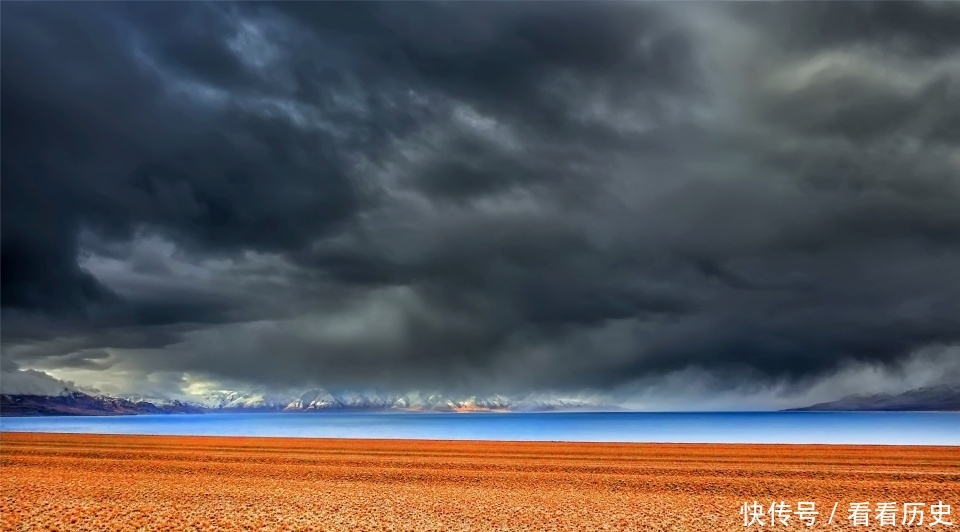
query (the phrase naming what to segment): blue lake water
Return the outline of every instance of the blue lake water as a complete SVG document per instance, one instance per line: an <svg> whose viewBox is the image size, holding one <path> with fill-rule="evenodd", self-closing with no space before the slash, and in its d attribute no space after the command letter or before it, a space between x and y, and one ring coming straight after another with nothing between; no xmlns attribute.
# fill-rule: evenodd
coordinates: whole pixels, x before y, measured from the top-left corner
<svg viewBox="0 0 960 532"><path fill-rule="evenodd" d="M616 412L596 413L419 414L415 413L290 413L159 415L89 417L44 417L0 418L0 431L120 434L374 438L611 442L746 443L884 444L919 445L960 445L960 412L768 412L652 413Z"/></svg>

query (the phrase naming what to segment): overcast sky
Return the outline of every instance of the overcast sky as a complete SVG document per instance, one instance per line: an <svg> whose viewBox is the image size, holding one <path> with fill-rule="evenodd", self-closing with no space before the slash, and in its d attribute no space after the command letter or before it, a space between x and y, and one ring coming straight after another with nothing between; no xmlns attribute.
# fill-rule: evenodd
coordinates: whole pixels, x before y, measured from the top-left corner
<svg viewBox="0 0 960 532"><path fill-rule="evenodd" d="M4 2L2 22L2 359L4 375L29 368L105 391L176 395L217 388L286 390L313 386L488 393L549 393L604 397L642 406L776 404L960 381L960 3L630 3L574 2L388 3Z"/></svg>

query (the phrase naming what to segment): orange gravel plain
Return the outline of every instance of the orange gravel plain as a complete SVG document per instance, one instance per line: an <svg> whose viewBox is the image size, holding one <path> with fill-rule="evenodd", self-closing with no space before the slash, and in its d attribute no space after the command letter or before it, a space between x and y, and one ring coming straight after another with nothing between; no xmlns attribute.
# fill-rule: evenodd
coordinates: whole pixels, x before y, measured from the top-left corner
<svg viewBox="0 0 960 532"><path fill-rule="evenodd" d="M872 508L879 502L949 503L960 514L960 448L947 447L612 444L136 436L3 433L0 437L0 528L5 531L37 530L84 531L314 530L318 531L659 530L691 531L746 530L739 507L755 500L764 505L783 500L795 509L797 501L814 501L820 515L811 530L960 530L960 515L946 516L953 526L928 527L931 517L928 510L923 526L902 526L898 509L897 526L876 526ZM870 527L853 527L847 509L852 501L871 501ZM807 530L793 515L785 529ZM825 523L835 502L840 503L831 526Z"/></svg>

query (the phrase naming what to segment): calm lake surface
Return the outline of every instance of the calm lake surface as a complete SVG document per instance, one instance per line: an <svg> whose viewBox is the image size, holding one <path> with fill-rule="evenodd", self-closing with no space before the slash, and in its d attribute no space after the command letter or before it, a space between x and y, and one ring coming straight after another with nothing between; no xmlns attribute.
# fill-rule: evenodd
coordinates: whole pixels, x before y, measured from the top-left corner
<svg viewBox="0 0 960 532"><path fill-rule="evenodd" d="M960 445L960 413L914 412L807 412L657 413L616 412L612 413L485 413L463 414L431 413L328 413L186 414L90 417L44 417L0 418L0 431L120 434L372 438L612 442L747 443L890 444L913 445Z"/></svg>

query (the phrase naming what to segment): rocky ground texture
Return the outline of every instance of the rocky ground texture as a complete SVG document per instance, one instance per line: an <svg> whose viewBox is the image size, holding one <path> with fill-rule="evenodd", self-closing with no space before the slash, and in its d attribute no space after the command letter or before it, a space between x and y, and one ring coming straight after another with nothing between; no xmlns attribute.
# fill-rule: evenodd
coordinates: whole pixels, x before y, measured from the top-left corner
<svg viewBox="0 0 960 532"><path fill-rule="evenodd" d="M20 434L0 434L0 529L7 531L211 531L215 530L420 531L489 531L624 530L703 531L760 529L756 524L745 528L740 506L755 501L765 506L782 500L795 511L798 500L815 502L820 515L809 529L793 515L773 528L800 530L960 530L960 448L906 447L588 444L572 443L433 442L424 441ZM922 527L901 525L902 503L925 502L927 511ZM874 510L878 502L898 502L897 525L879 526ZM870 526L857 526L848 518L850 502L871 502ZM942 501L954 509L944 519L954 524L931 526L930 505ZM832 524L826 522L834 503L839 503Z"/></svg>

